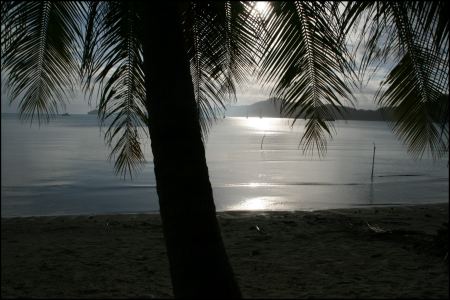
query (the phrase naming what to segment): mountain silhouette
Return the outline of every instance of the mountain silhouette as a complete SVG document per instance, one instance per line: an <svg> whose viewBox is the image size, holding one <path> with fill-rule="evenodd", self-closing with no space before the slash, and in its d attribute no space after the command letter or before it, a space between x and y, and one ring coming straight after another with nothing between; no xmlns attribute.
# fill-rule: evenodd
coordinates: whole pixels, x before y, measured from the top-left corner
<svg viewBox="0 0 450 300"><path fill-rule="evenodd" d="M275 98L271 98L266 100L257 102L250 105L228 106L226 113L227 116L242 117L269 117L284 118L295 117L297 113L290 115L285 112L281 112L281 101ZM325 105L331 112L335 120L392 120L392 110L385 108L380 108L376 110L371 110L357 109L345 106L342 110L342 114L338 112L335 108L330 105ZM305 113L300 114L300 118L305 118Z"/></svg>

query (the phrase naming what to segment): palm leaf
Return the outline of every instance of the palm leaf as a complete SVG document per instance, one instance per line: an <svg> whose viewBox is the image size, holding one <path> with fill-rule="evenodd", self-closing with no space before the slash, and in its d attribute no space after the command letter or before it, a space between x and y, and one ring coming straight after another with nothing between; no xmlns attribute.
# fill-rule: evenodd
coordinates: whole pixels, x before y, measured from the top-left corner
<svg viewBox="0 0 450 300"><path fill-rule="evenodd" d="M443 10L449 5L442 2L384 2L380 3L366 2L354 3L349 4L346 8L343 26L347 28L358 24L357 15L364 15L361 37L366 36L367 43L360 44L358 49L365 49L362 61L361 77L365 75L368 66L373 65L379 66L394 58L396 64L389 72L376 95L375 100L379 105L385 106L393 109L396 121L391 123L394 133L404 142L408 145L409 152L416 158L421 157L426 151L430 151L434 159L441 157L448 151L448 117L435 117L442 111L448 116L448 96L444 101L440 100L444 94L448 94L448 18Z"/></svg>
<svg viewBox="0 0 450 300"><path fill-rule="evenodd" d="M19 111L22 118L33 120L34 116L37 116L38 121L47 120L58 113L60 107L64 107L69 97L78 68L76 50L78 33L80 29L78 22L83 11L81 3L75 2L58 2L46 1L40 2L22 1L2 4L2 36L1 45L3 70L6 74L8 91L10 102L19 101Z"/></svg>
<svg viewBox="0 0 450 300"><path fill-rule="evenodd" d="M352 96L347 77L352 69L351 61L337 27L338 6L334 3L300 2L271 2L271 10L266 23L267 33L264 46L266 50L261 66L261 78L264 83L275 81L276 83L271 93L273 97L282 100L282 110L295 119L302 117L308 118L305 132L300 142L305 144L304 151L317 149L320 156L326 149L326 139L331 136L332 123L326 120L334 118L332 107L339 113L343 113L342 104L347 101L352 103Z"/></svg>
<svg viewBox="0 0 450 300"><path fill-rule="evenodd" d="M205 137L210 127L218 115L222 115L227 102L235 100L236 85L244 83L251 72L255 67L258 59L258 37L256 29L259 23L257 17L253 12L253 3L230 1L232 2L191 2L184 14L184 27L188 52L191 62L191 71L195 94L199 109L199 116L202 128L202 136Z"/></svg>
<svg viewBox="0 0 450 300"><path fill-rule="evenodd" d="M98 113L103 125L106 120L111 120L105 135L106 141L112 149L110 159L115 158L115 171L125 177L127 173L131 176L145 161L141 143L142 135L148 136L147 126L148 120L146 105L146 95L144 81L140 18L141 18L137 8L133 2L91 2L86 19L87 26L84 38L83 64L81 70L85 90L92 97L94 87L98 87L99 107Z"/></svg>

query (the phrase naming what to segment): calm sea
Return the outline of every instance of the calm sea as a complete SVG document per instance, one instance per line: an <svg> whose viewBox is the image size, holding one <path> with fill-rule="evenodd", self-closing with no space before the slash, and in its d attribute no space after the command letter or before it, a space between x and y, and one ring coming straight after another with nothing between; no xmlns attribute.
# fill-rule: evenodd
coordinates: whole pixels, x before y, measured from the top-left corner
<svg viewBox="0 0 450 300"><path fill-rule="evenodd" d="M336 135L328 143L328 151L324 157L305 155L297 147L305 123L302 119L291 129L287 119L265 118L227 118L221 120L211 129L206 145L207 159L217 210L309 210L376 205L393 205L447 202L449 194L448 160L434 161L428 157L416 161L407 154L406 148L394 136L386 123L371 121L335 121ZM16 115L2 114L1 121L1 216L59 215L74 214L126 213L158 211L158 206L150 143L144 145L147 162L143 168L134 178L125 180L113 174L113 161L108 161L109 150L105 143L95 115L75 115L60 117L41 127L20 122ZM376 146L373 182L371 177L373 142Z"/></svg>

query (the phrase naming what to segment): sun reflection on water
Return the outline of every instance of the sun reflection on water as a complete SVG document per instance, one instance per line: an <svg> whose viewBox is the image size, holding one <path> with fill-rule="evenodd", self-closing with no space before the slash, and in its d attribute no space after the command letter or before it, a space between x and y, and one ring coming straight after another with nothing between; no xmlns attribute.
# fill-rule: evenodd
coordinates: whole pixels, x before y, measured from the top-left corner
<svg viewBox="0 0 450 300"><path fill-rule="evenodd" d="M247 199L237 205L230 210L269 210L276 209L277 204L279 204L282 199L280 198L282 197L270 196L265 196L261 197L256 197Z"/></svg>
<svg viewBox="0 0 450 300"><path fill-rule="evenodd" d="M271 132L269 131L275 131L278 126L277 119L273 118L264 118L252 117L245 120L248 127L261 131L263 131L270 134Z"/></svg>

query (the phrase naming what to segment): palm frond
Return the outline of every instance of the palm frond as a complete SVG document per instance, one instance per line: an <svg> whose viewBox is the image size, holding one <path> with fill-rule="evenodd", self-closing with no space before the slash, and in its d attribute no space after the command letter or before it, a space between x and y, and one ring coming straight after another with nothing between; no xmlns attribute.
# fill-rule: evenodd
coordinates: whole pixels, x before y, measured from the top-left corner
<svg viewBox="0 0 450 300"><path fill-rule="evenodd" d="M141 39L140 15L133 2L91 2L89 8L89 12L86 18L87 29L85 33L83 59L81 74L84 80L84 89L92 96L95 85L99 86L98 91L99 100L98 111L102 124L107 120L112 120L105 134L105 138L112 151L109 159L115 158L115 171L125 177L128 172L131 177L139 166L143 165L145 159L141 144L142 135L148 135L147 127L148 123L146 104L146 95L144 82L142 44Z"/></svg>
<svg viewBox="0 0 450 300"><path fill-rule="evenodd" d="M206 135L209 128L216 119L218 115L222 115L227 102L235 100L236 85L244 83L249 75L255 67L258 57L258 37L256 29L259 23L257 17L252 11L254 3L230 1L232 2L191 2L185 13L184 24L188 54L191 61L191 71L196 99L198 104L203 139Z"/></svg>
<svg viewBox="0 0 450 300"><path fill-rule="evenodd" d="M382 96L377 95L381 105L393 108L394 115L398 121L392 123L392 128L395 134L408 145L408 149L414 157L421 157L428 148L433 156L437 158L445 153L446 146L444 141L448 139L448 127L439 127L436 121L440 121L434 114L435 107L441 94L436 91L429 90L427 96L427 101L420 101L418 98L422 91L422 87L415 82L419 81L415 72L411 72L414 68L414 63L412 62L411 55L405 55L401 62L390 72L385 84L390 86L385 91L381 92ZM443 140L442 134L446 135Z"/></svg>
<svg viewBox="0 0 450 300"><path fill-rule="evenodd" d="M261 77L264 82L277 81L271 94L282 101L282 109L295 119L302 117L309 119L301 142L305 144L304 151L317 149L320 156L326 149L326 138L331 136L332 123L326 120L334 118L332 107L340 114L344 114L342 107L344 102L354 103L347 76L351 74L351 61L337 27L338 6L334 3L324 2L299 2L271 2L271 9L267 21L267 34L264 45L266 50L261 66Z"/></svg>
<svg viewBox="0 0 450 300"><path fill-rule="evenodd" d="M396 121L391 123L394 133L404 142L408 145L409 152L416 158L421 157L428 149L434 158L442 157L448 150L448 118L436 118L437 112L444 111L448 114L448 99L441 101L443 95L448 93L448 18L443 10L448 5L443 2L376 2L357 2L348 4L345 14L346 26L355 26L357 22L355 16L365 14L361 35L367 42L359 45L364 51L360 75L364 76L369 65L379 66L393 60L396 64L388 73L386 80L382 82L375 98L376 103L393 109Z"/></svg>
<svg viewBox="0 0 450 300"><path fill-rule="evenodd" d="M26 25L26 20L24 19L26 11L17 7L22 3L13 1L1 1L1 24L2 28L1 41L1 50L2 54L5 53L18 38L25 33L23 29Z"/></svg>
<svg viewBox="0 0 450 300"><path fill-rule="evenodd" d="M73 81L76 76L78 67L77 62L76 48L79 31L79 21L83 11L82 6L79 2L23 1L2 4L2 21L1 58L3 70L7 75L6 85L11 102L19 101L19 111L22 118L33 120L36 115L39 123L57 114L60 107L64 107L73 86Z"/></svg>

